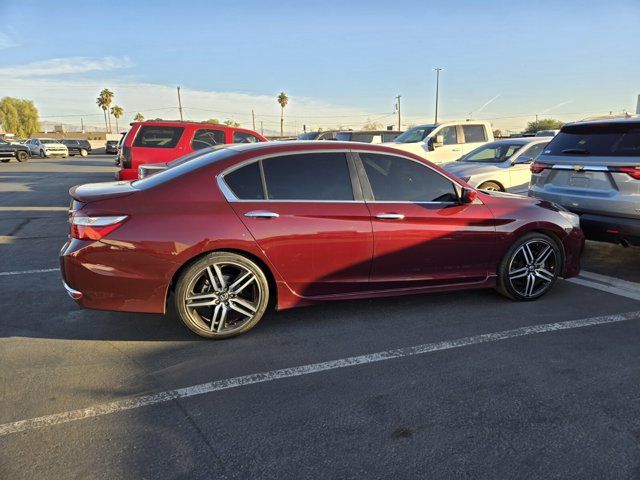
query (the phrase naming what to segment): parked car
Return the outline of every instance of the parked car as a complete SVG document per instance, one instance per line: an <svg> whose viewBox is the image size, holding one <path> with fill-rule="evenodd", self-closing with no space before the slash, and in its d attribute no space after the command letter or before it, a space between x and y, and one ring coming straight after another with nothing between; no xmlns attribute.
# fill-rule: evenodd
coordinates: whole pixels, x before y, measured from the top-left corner
<svg viewBox="0 0 640 480"><path fill-rule="evenodd" d="M13 157L19 162L25 162L29 159L30 155L29 150L26 146L15 143L11 143L4 140L0 138L0 160L4 163L8 163Z"/></svg>
<svg viewBox="0 0 640 480"><path fill-rule="evenodd" d="M496 191L504 191L521 194L527 193L531 176L530 164L540 153L549 142L548 138L534 138L504 139L488 143L461 157L458 161L446 164L442 167L460 178L470 185L483 190Z"/></svg>
<svg viewBox="0 0 640 480"><path fill-rule="evenodd" d="M535 133L536 138L537 137L552 137L556 135L561 130L541 130Z"/></svg>
<svg viewBox="0 0 640 480"><path fill-rule="evenodd" d="M266 138L254 131L222 125L205 123L172 121L146 121L132 123L131 128L124 139L117 163L122 167L117 174L119 180L136 179L139 165L154 163L165 163L195 151L217 145L236 143L246 143L267 142Z"/></svg>
<svg viewBox="0 0 640 480"><path fill-rule="evenodd" d="M105 144L105 153L108 154L117 154L118 152L118 148L119 140L107 140Z"/></svg>
<svg viewBox="0 0 640 480"><path fill-rule="evenodd" d="M336 130L325 130L327 131L322 131L306 132L298 135L297 140L336 140L336 134L340 131Z"/></svg>
<svg viewBox="0 0 640 480"><path fill-rule="evenodd" d="M92 149L91 145L89 141L85 139L64 139L59 142L64 144L67 148L70 156L81 155L79 156L86 157L90 153Z"/></svg>
<svg viewBox="0 0 640 480"><path fill-rule="evenodd" d="M69 153L67 147L62 143L59 140L47 138L33 138L28 140L25 145L29 148L31 155L36 155L42 158L54 156L59 156L63 158L67 158Z"/></svg>
<svg viewBox="0 0 640 480"><path fill-rule="evenodd" d="M626 245L640 245L640 118L579 122L565 125L531 166L532 178L528 195L554 202L580 215L581 225L588 239L619 243Z"/></svg>
<svg viewBox="0 0 640 480"><path fill-rule="evenodd" d="M183 323L198 335L217 339L246 332L259 322L271 300L279 310L321 301L412 294L434 291L494 287L513 300L536 300L551 289L558 276L576 276L584 240L576 215L540 200L494 192L478 192L445 171L413 154L381 146L343 142L272 142L223 147L138 181L91 184L71 188L70 238L60 251L64 288L84 308L163 313L171 301Z"/></svg>
<svg viewBox="0 0 640 480"><path fill-rule="evenodd" d="M345 141L369 143L374 143L374 144L393 141L404 132L398 131L382 130L380 131L341 131L336 133L335 139L339 141Z"/></svg>
<svg viewBox="0 0 640 480"><path fill-rule="evenodd" d="M473 121L463 121L421 125L408 130L396 138L393 142L385 143L385 145L401 150L410 152L434 163L441 164L457 160L463 155L486 143L494 140L492 128L489 122Z"/></svg>

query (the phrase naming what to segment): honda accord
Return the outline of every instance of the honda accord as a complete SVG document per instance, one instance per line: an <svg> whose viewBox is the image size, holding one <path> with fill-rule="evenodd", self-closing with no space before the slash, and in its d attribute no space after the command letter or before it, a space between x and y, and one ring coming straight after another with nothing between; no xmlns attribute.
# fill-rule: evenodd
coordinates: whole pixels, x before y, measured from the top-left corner
<svg viewBox="0 0 640 480"><path fill-rule="evenodd" d="M196 334L213 339L242 334L256 325L271 306L282 309L324 301L494 287L509 299L527 301L539 298L550 290L559 276L577 276L584 239L577 216L547 201L496 192L480 192L420 157L383 146L342 142L276 142L227 146L176 164L154 175L134 181L82 185L71 188L70 235L61 252L62 276L67 293L83 307L108 310L163 313L173 305L181 321Z"/></svg>

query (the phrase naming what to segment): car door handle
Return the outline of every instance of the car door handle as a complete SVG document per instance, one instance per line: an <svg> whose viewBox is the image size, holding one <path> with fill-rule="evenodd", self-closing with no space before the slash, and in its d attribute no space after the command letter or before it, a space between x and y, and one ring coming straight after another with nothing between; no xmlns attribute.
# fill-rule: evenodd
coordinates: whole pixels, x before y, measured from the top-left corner
<svg viewBox="0 0 640 480"><path fill-rule="evenodd" d="M244 214L245 217L263 219L269 219L278 218L279 214L274 212L266 211L252 211Z"/></svg>
<svg viewBox="0 0 640 480"><path fill-rule="evenodd" d="M376 217L377 219L388 220L402 220L406 217L405 216L404 214L392 213L380 213L382 214L377 214Z"/></svg>
<svg viewBox="0 0 640 480"><path fill-rule="evenodd" d="M453 148L455 149L451 149L451 151L457 152L461 150L458 148Z"/></svg>

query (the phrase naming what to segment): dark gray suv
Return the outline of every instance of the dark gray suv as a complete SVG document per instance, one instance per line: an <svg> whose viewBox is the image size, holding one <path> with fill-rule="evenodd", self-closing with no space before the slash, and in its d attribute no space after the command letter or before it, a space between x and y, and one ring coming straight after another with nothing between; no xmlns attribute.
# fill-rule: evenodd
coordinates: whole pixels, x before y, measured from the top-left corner
<svg viewBox="0 0 640 480"><path fill-rule="evenodd" d="M532 175L528 195L556 203L580 215L581 226L588 239L620 243L624 245L640 245L640 118L627 118L574 123L565 125L531 166Z"/></svg>

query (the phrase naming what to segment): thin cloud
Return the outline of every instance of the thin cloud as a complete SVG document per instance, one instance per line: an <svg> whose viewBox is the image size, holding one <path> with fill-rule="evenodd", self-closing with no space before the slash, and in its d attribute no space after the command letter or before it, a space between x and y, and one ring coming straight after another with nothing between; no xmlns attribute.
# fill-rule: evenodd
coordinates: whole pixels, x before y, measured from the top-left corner
<svg viewBox="0 0 640 480"><path fill-rule="evenodd" d="M73 74L84 73L98 71L106 71L129 67L133 64L128 57L112 57L109 56L100 58L80 57L56 58L48 60L36 62L18 66L0 67L0 76L23 77L42 77Z"/></svg>
<svg viewBox="0 0 640 480"><path fill-rule="evenodd" d="M502 95L500 94L498 94L486 102L475 112L472 113L479 114L485 108L496 100Z"/></svg>
<svg viewBox="0 0 640 480"><path fill-rule="evenodd" d="M567 100L569 101L565 101L561 102L554 106L550 107L546 109L541 112L543 114L549 113L553 110L562 106L572 103L572 100Z"/></svg>
<svg viewBox="0 0 640 480"><path fill-rule="evenodd" d="M16 47L20 45L14 37L14 36L9 34L9 33L4 32L0 32L0 50L2 50ZM10 32L13 29L9 28Z"/></svg>

